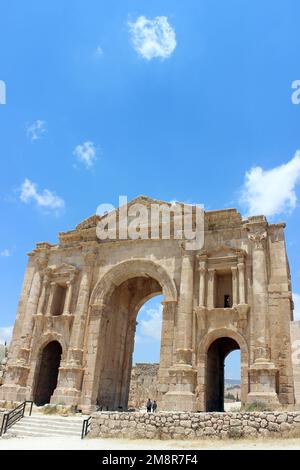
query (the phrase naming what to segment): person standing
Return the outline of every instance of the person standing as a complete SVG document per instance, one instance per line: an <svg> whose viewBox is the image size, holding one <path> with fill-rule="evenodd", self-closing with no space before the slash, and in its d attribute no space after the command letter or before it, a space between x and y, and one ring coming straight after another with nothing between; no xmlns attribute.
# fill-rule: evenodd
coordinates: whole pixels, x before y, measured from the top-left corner
<svg viewBox="0 0 300 470"><path fill-rule="evenodd" d="M150 413L152 409L152 402L150 398L149 398L146 404L147 412Z"/></svg>
<svg viewBox="0 0 300 470"><path fill-rule="evenodd" d="M156 400L154 400L152 406L152 412L155 413L157 409L157 404Z"/></svg>

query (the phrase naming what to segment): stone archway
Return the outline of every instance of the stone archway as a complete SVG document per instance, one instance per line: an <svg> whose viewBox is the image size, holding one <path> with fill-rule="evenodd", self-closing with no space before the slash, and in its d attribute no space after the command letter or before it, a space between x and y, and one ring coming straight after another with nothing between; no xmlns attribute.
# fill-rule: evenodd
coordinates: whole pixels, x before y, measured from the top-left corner
<svg viewBox="0 0 300 470"><path fill-rule="evenodd" d="M43 348L40 354L39 365L37 372L37 376L34 395L34 401L36 405L41 406L50 403L51 397L57 385L58 375L62 352L62 347L58 341L51 341Z"/></svg>
<svg viewBox="0 0 300 470"><path fill-rule="evenodd" d="M224 363L226 356L235 350L239 349L241 353L241 399L242 403L246 403L249 389L249 380L248 376L249 358L248 347L245 338L240 334L232 330L225 328L221 328L208 333L203 339L200 344L197 351L198 373L197 383L198 409L202 411L223 411L224 401Z"/></svg>
<svg viewBox="0 0 300 470"><path fill-rule="evenodd" d="M175 283L164 267L154 261L141 258L124 261L109 269L97 283L92 293L90 303L93 305L105 303L112 293L115 287L120 285L125 281L131 278L142 277L151 278L155 280L160 284L165 300L166 301L177 301L177 291Z"/></svg>
<svg viewBox="0 0 300 470"><path fill-rule="evenodd" d="M84 383L83 387L85 395L91 397L91 406L97 404L105 409L127 409L132 363L132 357L136 325L136 317L139 310L144 303L152 297L160 294L164 295L164 303L159 377L163 376L172 363L173 357L173 336L174 326L168 322L174 321L174 315L169 315L169 310L176 307L177 293L174 281L169 276L165 269L152 261L146 260L131 260L119 264L107 272L97 284L92 294L91 299L88 340L90 345L86 348L91 351L86 360L92 368L90 374L93 378L92 384ZM87 389L91 386L91 390Z"/></svg>
<svg viewBox="0 0 300 470"><path fill-rule="evenodd" d="M239 349L239 345L234 339L227 337L221 337L223 338L216 339L210 346L207 352L206 377L206 411L210 412L213 411L217 411L221 412L224 411L224 385L225 387L224 378L225 380L224 374L225 358L233 351Z"/></svg>

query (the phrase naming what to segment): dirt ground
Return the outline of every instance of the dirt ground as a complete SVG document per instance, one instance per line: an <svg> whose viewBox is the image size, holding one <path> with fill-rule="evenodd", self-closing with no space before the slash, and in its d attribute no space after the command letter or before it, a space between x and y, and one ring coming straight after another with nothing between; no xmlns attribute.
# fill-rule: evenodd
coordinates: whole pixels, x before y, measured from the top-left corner
<svg viewBox="0 0 300 470"><path fill-rule="evenodd" d="M148 440L107 439L92 439L86 438L82 441L78 437L65 439L55 438L18 438L0 439L0 450L99 450L194 450L239 450L293 450L300 449L300 438L280 439L275 439L252 440L248 439L234 440L209 440L187 441L170 441Z"/></svg>

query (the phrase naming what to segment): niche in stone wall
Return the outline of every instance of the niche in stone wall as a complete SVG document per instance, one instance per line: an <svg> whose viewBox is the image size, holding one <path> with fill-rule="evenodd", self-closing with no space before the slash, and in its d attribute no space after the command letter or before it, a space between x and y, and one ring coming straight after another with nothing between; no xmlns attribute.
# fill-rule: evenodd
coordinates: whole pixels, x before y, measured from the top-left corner
<svg viewBox="0 0 300 470"><path fill-rule="evenodd" d="M65 304L67 288L67 286L63 285L56 284L55 289L52 306L51 309L51 314L55 316L61 315L63 313Z"/></svg>
<svg viewBox="0 0 300 470"><path fill-rule="evenodd" d="M216 276L215 302L216 308L232 308L233 300L232 277L231 271L217 271Z"/></svg>

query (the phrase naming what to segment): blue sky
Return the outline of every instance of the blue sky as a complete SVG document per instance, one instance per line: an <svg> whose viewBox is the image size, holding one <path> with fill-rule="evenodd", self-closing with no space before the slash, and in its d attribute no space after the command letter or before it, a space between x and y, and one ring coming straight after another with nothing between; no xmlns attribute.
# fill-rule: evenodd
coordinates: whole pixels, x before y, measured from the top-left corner
<svg viewBox="0 0 300 470"><path fill-rule="evenodd" d="M270 220L287 221L287 243L298 317L300 293L299 204L300 156L296 153L300 146L300 105L291 103L292 83L300 79L299 54L300 41L299 28L300 3L296 0L274 1L212 0L151 0L72 1L2 0L0 7L0 79L6 83L6 105L0 105L0 200L2 229L0 233L0 336L4 338L13 322L28 253L38 241L56 242L58 231L67 231L95 211L99 204L105 202L117 204L119 194L126 194L130 200L141 193L159 199L203 203L208 210L235 206L243 213L266 212ZM136 344L136 360L144 360L143 350L139 353ZM149 345L149 354L155 360L154 345ZM144 308L144 320L151 317ZM229 375L235 376L236 368Z"/></svg>

